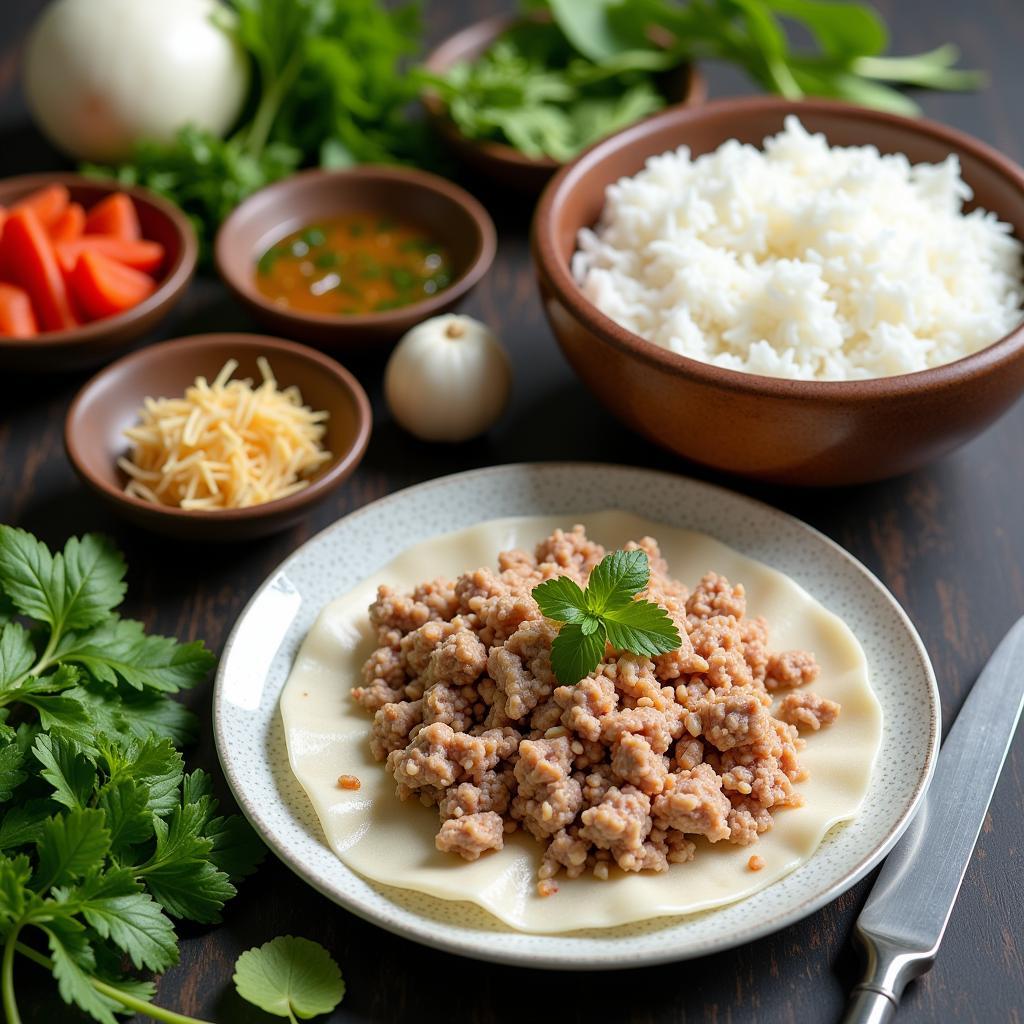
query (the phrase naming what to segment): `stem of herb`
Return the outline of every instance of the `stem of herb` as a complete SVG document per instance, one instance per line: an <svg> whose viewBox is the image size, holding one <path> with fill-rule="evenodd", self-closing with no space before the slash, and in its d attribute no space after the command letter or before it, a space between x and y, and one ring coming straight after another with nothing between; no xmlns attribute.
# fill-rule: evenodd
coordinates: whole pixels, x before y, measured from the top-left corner
<svg viewBox="0 0 1024 1024"><path fill-rule="evenodd" d="M11 928L4 947L2 963L0 970L2 993L2 1003L7 1024L21 1024L21 1020L16 1002L13 981L13 973L14 953L18 946L17 937L21 929L20 923Z"/></svg>
<svg viewBox="0 0 1024 1024"><path fill-rule="evenodd" d="M93 977L89 977L89 983L99 993L117 1002L126 1008L166 1024L211 1024L211 1022L176 1013L124 992ZM4 970L7 970L8 947L12 957L14 949L33 962L47 970L53 971L53 961L22 943L12 943L9 938L4 955ZM5 972L4 1004L5 1010L8 1014L8 1024L20 1024L20 1020L16 1015L11 1018L7 1003L6 974ZM12 938L17 934L13 931Z"/></svg>

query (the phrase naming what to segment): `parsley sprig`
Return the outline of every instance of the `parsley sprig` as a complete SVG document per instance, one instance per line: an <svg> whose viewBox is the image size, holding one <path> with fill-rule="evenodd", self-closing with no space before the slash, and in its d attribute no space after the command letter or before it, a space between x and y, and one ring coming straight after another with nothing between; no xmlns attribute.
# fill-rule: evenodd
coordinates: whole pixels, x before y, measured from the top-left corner
<svg viewBox="0 0 1024 1024"><path fill-rule="evenodd" d="M651 573L646 552L637 550L611 552L592 571L585 591L568 576L557 577L536 586L532 593L544 617L564 623L552 645L552 667L560 683L572 686L594 671L604 654L607 643L617 650L650 656L674 650L680 646L681 638L677 628L663 608L653 602L636 599L636 595L647 587Z"/></svg>
<svg viewBox="0 0 1024 1024"><path fill-rule="evenodd" d="M186 644L146 633L141 623L119 618L115 610L125 596L125 562L109 542L97 536L74 537L56 554L26 531L0 525L0 945L0 999L8 1024L20 1024L13 979L19 955L51 970L64 1001L76 1005L102 1024L115 1024L114 1014L129 1011L180 1024L191 1019L150 1004L154 985L122 970L125 959L134 969L161 972L178 961L178 944L173 918L212 923L235 892L235 882L254 870L265 851L241 817L220 815L209 777L202 770L186 774L178 745L194 732L194 716L169 696L206 678L214 657L200 642Z"/></svg>

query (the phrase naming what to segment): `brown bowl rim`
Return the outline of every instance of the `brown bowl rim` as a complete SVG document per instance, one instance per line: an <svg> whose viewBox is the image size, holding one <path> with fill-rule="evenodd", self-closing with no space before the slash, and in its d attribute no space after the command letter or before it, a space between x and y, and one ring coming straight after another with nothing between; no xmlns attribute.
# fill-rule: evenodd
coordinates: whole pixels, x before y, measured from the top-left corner
<svg viewBox="0 0 1024 1024"><path fill-rule="evenodd" d="M698 107L667 109L595 144L558 172L543 192L532 221L531 244L538 273L572 314L603 341L659 370L733 392L791 400L834 400L871 402L899 395L938 391L987 375L1013 360L1024 345L1024 322L980 350L953 361L923 370L881 377L840 381L799 380L773 377L719 367L669 351L620 326L587 299L558 255L554 227L556 210L582 174L614 152L631 146L642 150L645 138L669 124L684 127L695 121L728 113L816 114L845 120L868 121L902 129L909 134L926 136L949 147L951 151L964 151L1024 192L1024 169L991 146L959 130L925 118L916 119L833 100L788 100L770 95L712 101Z"/></svg>
<svg viewBox="0 0 1024 1024"><path fill-rule="evenodd" d="M530 157L509 144L491 140L476 140L464 135L448 115L446 107L437 92L428 85L421 92L420 101L441 132L454 138L492 160L521 169L544 169L554 172L567 165L551 157ZM448 50L460 51L464 36L481 34L490 42L494 42L499 36L514 26L530 20L548 20L540 13L532 16L519 14L497 14L472 22L443 39L424 59L422 67L435 74L443 74L458 62L449 55ZM666 109L697 105L704 103L707 92L706 82L695 62L691 61L681 65L685 70L685 89L683 98Z"/></svg>
<svg viewBox="0 0 1024 1024"><path fill-rule="evenodd" d="M110 193L122 192L155 209L171 222L181 241L178 256L152 294L141 303L124 312L60 331L44 331L31 338L0 338L0 348L18 351L38 350L42 347L85 344L99 340L161 309L178 298L187 287L195 271L198 257L198 239L186 214L174 204L142 186L121 184L112 179L96 178L70 172L34 172L0 179L0 189L25 185L27 191L49 184L57 183L71 187L78 186L105 189Z"/></svg>
<svg viewBox="0 0 1024 1024"><path fill-rule="evenodd" d="M107 498L147 515L162 518L166 521L209 523L250 522L287 515L299 508L316 503L346 479L362 459L368 445L372 428L372 411L366 391L352 373L334 359L308 346L276 337L244 332L212 332L163 341L129 354L108 365L91 377L76 394L65 417L64 438L65 450L74 470L87 485ZM108 376L147 360L172 346L184 355L226 341L242 349L258 350L262 353L286 352L316 364L345 388L354 398L357 411L357 432L349 448L306 488L286 497L244 508L216 510L187 510L172 506L156 505L126 494L95 475L86 465L82 457L83 446L71 430L80 408L93 389Z"/></svg>
<svg viewBox="0 0 1024 1024"><path fill-rule="evenodd" d="M261 311L281 321L349 330L392 328L400 330L411 321L417 322L450 307L475 287L491 267L497 250L497 233L493 221L481 203L467 191L440 176L422 170L398 166L368 164L350 168L336 169L314 168L291 175L254 193L237 206L219 228L214 241L215 264L220 277L234 294ZM253 285L249 276L241 278L227 267L226 251L235 243L232 236L250 201L270 194L283 210L290 206L287 197L293 191L326 178L339 181L374 180L407 184L433 193L465 210L476 228L475 253L463 273L446 288L421 301L389 310L365 314L348 315L311 313L280 306L267 300Z"/></svg>

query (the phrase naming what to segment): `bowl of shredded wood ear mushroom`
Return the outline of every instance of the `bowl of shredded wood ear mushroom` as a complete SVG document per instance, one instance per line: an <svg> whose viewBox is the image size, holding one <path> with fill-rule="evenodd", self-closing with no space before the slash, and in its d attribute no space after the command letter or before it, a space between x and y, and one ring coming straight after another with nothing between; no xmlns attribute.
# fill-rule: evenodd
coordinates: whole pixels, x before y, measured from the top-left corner
<svg viewBox="0 0 1024 1024"><path fill-rule="evenodd" d="M72 465L85 484L120 515L150 530L201 541L246 539L286 528L339 486L357 466L365 450L371 429L371 411L363 389L347 370L323 354L291 342L254 335L216 334L173 340L144 349L109 366L85 385L68 411L64 440Z"/></svg>

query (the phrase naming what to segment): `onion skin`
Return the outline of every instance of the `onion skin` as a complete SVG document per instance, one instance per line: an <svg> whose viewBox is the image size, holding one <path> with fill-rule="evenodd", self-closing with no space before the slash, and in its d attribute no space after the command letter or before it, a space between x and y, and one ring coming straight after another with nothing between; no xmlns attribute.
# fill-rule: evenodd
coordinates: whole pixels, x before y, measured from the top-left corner
<svg viewBox="0 0 1024 1024"><path fill-rule="evenodd" d="M499 419L507 404L511 386L511 368L507 354L493 333L483 324L469 317L447 314L426 321L411 329L396 346L386 367L384 382L385 397L395 419L402 427L422 440L455 443L469 440L485 432Z"/></svg>
<svg viewBox="0 0 1024 1024"><path fill-rule="evenodd" d="M168 142L188 123L223 137L237 119L249 89L249 62L236 43L210 19L229 14L217 0L55 0L43 13L30 34L25 57L25 93L37 125L55 146L76 159L114 163L128 159L140 139Z"/></svg>

